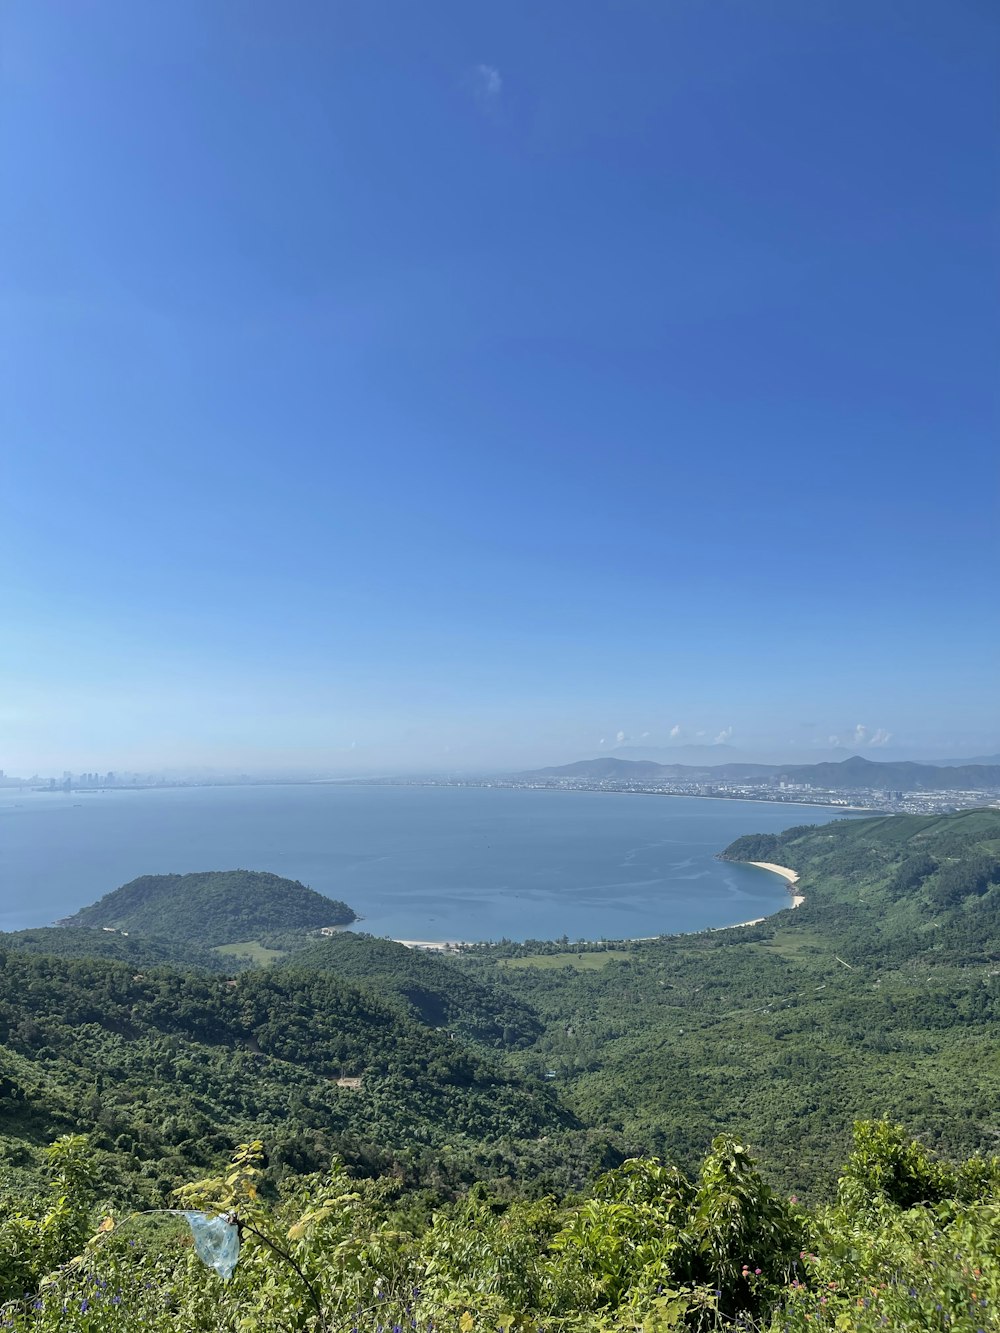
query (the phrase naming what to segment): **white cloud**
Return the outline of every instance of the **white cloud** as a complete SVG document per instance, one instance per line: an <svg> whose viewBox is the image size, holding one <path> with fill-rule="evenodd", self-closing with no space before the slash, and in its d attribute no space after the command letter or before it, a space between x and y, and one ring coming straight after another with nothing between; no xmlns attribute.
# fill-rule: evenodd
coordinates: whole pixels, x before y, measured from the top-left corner
<svg viewBox="0 0 1000 1333"><path fill-rule="evenodd" d="M606 739L602 737L599 741L599 746L602 747L606 745Z"/></svg>
<svg viewBox="0 0 1000 1333"><path fill-rule="evenodd" d="M681 735L682 729L680 724L675 724L670 730L669 734L672 739L677 739Z"/></svg>
<svg viewBox="0 0 1000 1333"><path fill-rule="evenodd" d="M832 746L838 748L883 747L891 743L892 733L883 727L879 727L873 730L863 723L858 723L850 732L828 736L828 743Z"/></svg>
<svg viewBox="0 0 1000 1333"><path fill-rule="evenodd" d="M733 737L733 726L728 726L718 733L714 742L716 744L725 744Z"/></svg>
<svg viewBox="0 0 1000 1333"><path fill-rule="evenodd" d="M623 730L619 730L616 734L616 740L620 745L629 739L629 738Z"/></svg>
<svg viewBox="0 0 1000 1333"><path fill-rule="evenodd" d="M650 735L650 731L643 731L640 736L640 739L647 739Z"/></svg>
<svg viewBox="0 0 1000 1333"><path fill-rule="evenodd" d="M488 64L482 63L473 67L466 76L466 81L479 105L485 109L495 108L498 104L503 90L503 81L498 69Z"/></svg>

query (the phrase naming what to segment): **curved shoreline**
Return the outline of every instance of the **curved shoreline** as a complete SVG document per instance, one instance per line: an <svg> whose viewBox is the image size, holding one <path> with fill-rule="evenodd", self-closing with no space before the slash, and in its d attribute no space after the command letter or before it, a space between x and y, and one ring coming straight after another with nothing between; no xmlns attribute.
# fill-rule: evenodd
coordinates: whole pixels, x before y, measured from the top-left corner
<svg viewBox="0 0 1000 1333"><path fill-rule="evenodd" d="M805 900L805 896L794 892L794 888L800 878L800 873L788 867L781 866L775 863L753 861L745 863L778 875L785 879L789 891L792 895L792 908L798 908Z"/></svg>
<svg viewBox="0 0 1000 1333"><path fill-rule="evenodd" d="M750 865L780 876L785 880L787 888L792 895L791 909L798 908L805 900L805 896L793 891L800 877L799 872L775 863L751 861L735 863ZM410 948L429 951L458 953L464 946L474 944L469 941L435 941L398 939L394 941ZM621 941L591 940L573 942L591 944L630 943L648 942L659 939L677 937L673 935L657 935L653 936L628 938ZM729 930L761 924L769 918L769 914L758 918L723 926L706 928L711 931ZM495 941L482 941L478 943L489 945ZM679 933L697 934L701 931Z"/></svg>

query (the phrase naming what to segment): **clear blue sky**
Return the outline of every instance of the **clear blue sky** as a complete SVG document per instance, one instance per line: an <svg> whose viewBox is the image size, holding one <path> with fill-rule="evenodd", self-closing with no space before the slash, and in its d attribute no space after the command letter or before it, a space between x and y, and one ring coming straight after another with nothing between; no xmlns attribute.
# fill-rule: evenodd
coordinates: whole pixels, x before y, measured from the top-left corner
<svg viewBox="0 0 1000 1333"><path fill-rule="evenodd" d="M194 764L331 768L516 763L593 754L621 733L649 744L730 736L732 745L796 751L830 744L960 754L998 748L998 149L1000 9L992 0L604 0L300 0L66 1L7 0L2 25L3 634L0 638L0 766L9 770Z"/></svg>

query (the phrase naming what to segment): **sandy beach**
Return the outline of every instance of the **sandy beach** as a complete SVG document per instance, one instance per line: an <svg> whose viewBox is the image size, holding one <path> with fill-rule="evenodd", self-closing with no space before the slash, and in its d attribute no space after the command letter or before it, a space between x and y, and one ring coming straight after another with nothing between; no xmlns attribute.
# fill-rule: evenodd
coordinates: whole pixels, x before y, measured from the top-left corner
<svg viewBox="0 0 1000 1333"><path fill-rule="evenodd" d="M728 926L717 927L709 928L714 931L734 929L744 927L754 926L762 923L768 919L765 917L761 917L742 922L734 923Z"/></svg>
<svg viewBox="0 0 1000 1333"><path fill-rule="evenodd" d="M800 877L799 873L790 868L773 863L761 862L748 862L750 864L779 875L787 881L790 889L797 883ZM793 893L791 907L797 909L805 900L804 895Z"/></svg>
<svg viewBox="0 0 1000 1333"><path fill-rule="evenodd" d="M457 952L466 941L431 941L398 939L394 941L412 949L420 949L428 951L447 952Z"/></svg>

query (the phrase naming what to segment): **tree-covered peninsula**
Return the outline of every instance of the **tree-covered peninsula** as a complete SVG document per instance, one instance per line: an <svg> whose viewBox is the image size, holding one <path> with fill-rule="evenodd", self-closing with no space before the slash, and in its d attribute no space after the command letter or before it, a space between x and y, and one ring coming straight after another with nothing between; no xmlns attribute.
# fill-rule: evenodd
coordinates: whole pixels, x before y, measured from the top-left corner
<svg viewBox="0 0 1000 1333"><path fill-rule="evenodd" d="M146 875L127 883L59 924L67 927L84 926L163 936L211 947L258 939L264 933L302 930L349 924L357 919L354 911L343 902L328 898L296 881L261 871L234 870L184 874Z"/></svg>

